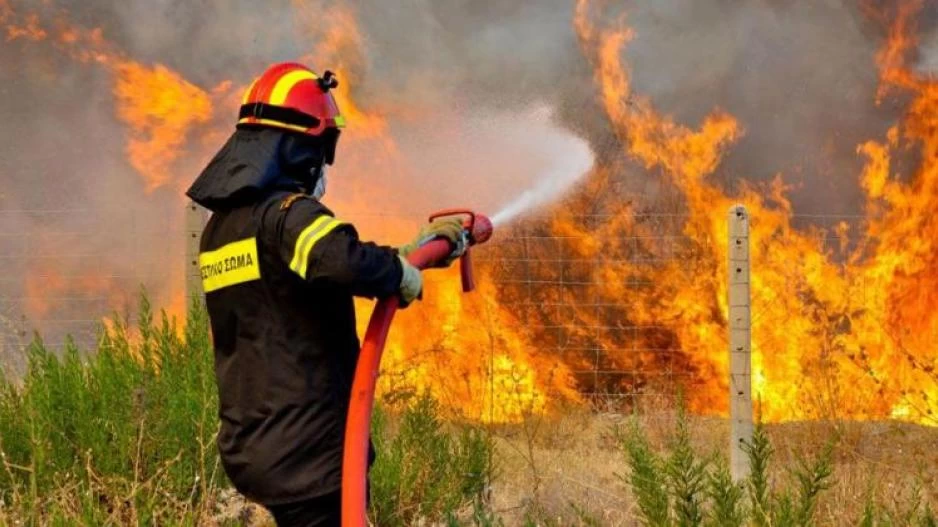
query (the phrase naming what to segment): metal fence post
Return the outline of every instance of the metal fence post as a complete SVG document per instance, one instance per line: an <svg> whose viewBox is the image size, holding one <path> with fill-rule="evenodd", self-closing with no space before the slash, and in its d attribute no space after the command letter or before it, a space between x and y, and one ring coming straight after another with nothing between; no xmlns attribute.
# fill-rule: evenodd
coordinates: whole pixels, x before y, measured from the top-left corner
<svg viewBox="0 0 938 527"><path fill-rule="evenodd" d="M203 297L202 281L199 263L199 254L200 238L205 222L205 212L194 202L189 202L186 206L185 214L186 232L186 293L187 303L191 303L195 298L201 302Z"/></svg>
<svg viewBox="0 0 938 527"><path fill-rule="evenodd" d="M749 216L744 205L735 205L729 209L728 219L729 237L728 262L729 353L730 374L729 383L730 396L729 403L731 427L730 450L730 461L731 473L735 482L746 478L750 472L749 460L743 448L744 443L751 442L753 431L753 404L751 390L751 304L750 281Z"/></svg>

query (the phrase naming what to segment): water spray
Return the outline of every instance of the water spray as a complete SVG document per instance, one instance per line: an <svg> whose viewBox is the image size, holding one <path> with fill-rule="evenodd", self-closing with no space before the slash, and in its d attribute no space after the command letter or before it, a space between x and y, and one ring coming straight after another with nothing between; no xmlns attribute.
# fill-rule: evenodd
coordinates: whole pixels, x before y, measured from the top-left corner
<svg viewBox="0 0 938 527"><path fill-rule="evenodd" d="M400 304L399 296L392 296L378 302L371 317L361 349L354 377L345 435L342 483L342 527L367 527L367 489L368 449L376 383L382 355L393 318ZM493 234L493 224L487 217L468 210L454 209L441 211L431 216L429 221L446 216L458 216L463 218L464 236L468 243L460 257L461 279L463 292L471 292L475 286L470 255L470 247L487 242ZM458 248L446 238L435 238L425 242L407 257L408 261L419 269L426 269L451 257Z"/></svg>
<svg viewBox="0 0 938 527"><path fill-rule="evenodd" d="M565 143L562 149L557 152L557 159L552 162L549 169L541 173L535 185L524 191L516 198L491 217L492 225L499 226L504 225L527 212L555 199L591 169L594 163L594 156L592 150L584 140L573 137L565 137Z"/></svg>

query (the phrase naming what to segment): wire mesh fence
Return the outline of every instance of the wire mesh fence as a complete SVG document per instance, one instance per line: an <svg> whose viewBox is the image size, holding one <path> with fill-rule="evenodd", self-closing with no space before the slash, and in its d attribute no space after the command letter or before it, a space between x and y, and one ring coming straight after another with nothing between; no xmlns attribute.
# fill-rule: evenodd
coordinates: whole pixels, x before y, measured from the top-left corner
<svg viewBox="0 0 938 527"><path fill-rule="evenodd" d="M476 251L476 261L491 286L480 292L498 312L489 324L514 326L512 335L489 347L484 335L463 339L451 345L491 353L514 353L518 350L559 361L577 391L590 401L634 401L637 396L672 394L692 382L693 371L683 366L685 352L667 327L650 321L638 322L630 314L639 298L630 294L655 288L648 273L631 272L623 277L596 272L604 267L651 269L674 264L688 253L689 242L682 232L683 216L668 214L643 215L644 233L620 233L616 253L594 258L577 253L583 237L558 235L543 223L519 224L503 230L490 245ZM184 306L187 232L181 217L155 226L151 215L137 215L125 209L120 217L99 215L86 209L6 211L0 229L0 247L7 272L0 279L0 341L6 366L22 367L23 351L37 331L48 345L59 346L69 335L82 350L93 350L103 318L117 315L133 318L141 289L148 291L154 304L181 316ZM364 237L402 243L424 218L351 212L343 218L360 226ZM453 274L427 273L429 294L419 309L432 319L451 309L460 299L443 291L459 289ZM401 345L411 344L407 358L430 357L440 341L427 337L440 328L421 327L404 317ZM680 260L684 277L693 277L694 258ZM575 218L585 225L603 223L604 217ZM491 388L495 376L490 369L480 373ZM21 217L29 217L31 228L19 228ZM393 379L394 362L388 364L385 374ZM422 339L408 338L407 332L422 333ZM521 366L537 370L545 366L540 363Z"/></svg>
<svg viewBox="0 0 938 527"><path fill-rule="evenodd" d="M675 394L689 384L691 372L680 368L681 357L685 352L678 341L670 337L668 326L656 321L640 320L633 316L646 291L654 287L651 270L675 264L686 269L685 276L692 277L696 259L677 260L681 248L688 247L689 240L682 232L683 216L671 214L645 214L635 219L646 226L645 233L617 232L618 240L604 239L599 243L614 245L617 250L597 256L584 256L578 249L579 244L597 242L592 236L566 236L554 234L542 226L520 225L485 251L484 259L491 266L500 295L500 306L511 311L532 335L531 344L541 353L560 358L571 369L578 391L591 401L604 405L633 405L639 396L666 396ZM605 221L601 216L574 218L584 225ZM644 249L650 245L656 247L652 252Z"/></svg>
<svg viewBox="0 0 938 527"><path fill-rule="evenodd" d="M60 347L68 336L83 350L94 349L100 325L105 317L133 315L143 289L151 292L155 303L168 307L182 277L180 248L182 241L172 218L165 224L153 221L152 214L146 215L127 207L113 207L106 211L87 209L37 209L0 211L0 260L5 268L0 278L0 357L6 367L21 367L25 348L37 333L51 347Z"/></svg>
<svg viewBox="0 0 938 527"><path fill-rule="evenodd" d="M426 361L436 367L474 355L485 391L500 384L496 361L511 361L508 377L520 383L542 383L540 397L550 398L567 388L588 402L616 411L660 405L672 406L679 393L688 398L695 409L720 412L726 411L728 325L724 311L726 242L690 234L687 214L641 213L622 226L615 217L601 215L564 217L564 226L551 219L533 219L502 228L491 243L474 252L483 284L476 309L465 306L454 273L427 272L428 292L421 305L402 317L391 336L399 359L389 358L384 374L390 381L416 376L414 362ZM0 211L0 256L6 271L0 278L0 349L5 366L21 367L24 348L37 330L49 345L60 345L69 334L83 351L94 349L102 318L117 315L133 317L142 287L148 291L154 305L181 317L185 309L185 283L189 237L181 206L162 223L125 208L106 216L83 209ZM858 225L862 218L855 216L794 216L790 224L815 242L829 265L844 261L845 244L850 242L843 224ZM359 226L364 238L403 243L425 217L350 212L342 218ZM765 287L754 289L753 326L780 327L799 319L796 313L780 314L771 295L786 293ZM455 317L486 319L486 330L472 333L451 320ZM797 291L801 279L794 274L782 286ZM764 332L758 334L765 347L780 345ZM495 405L497 396L490 395L486 404Z"/></svg>

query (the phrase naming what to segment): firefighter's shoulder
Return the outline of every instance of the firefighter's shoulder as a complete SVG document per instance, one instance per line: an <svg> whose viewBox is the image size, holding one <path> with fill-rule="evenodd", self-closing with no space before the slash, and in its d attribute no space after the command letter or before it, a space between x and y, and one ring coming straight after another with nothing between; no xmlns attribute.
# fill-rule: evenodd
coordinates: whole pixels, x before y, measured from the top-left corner
<svg viewBox="0 0 938 527"><path fill-rule="evenodd" d="M322 216L335 217L334 213L320 202L311 196L300 193L292 193L278 198L273 206L268 209L278 217L278 223L283 223L287 228L299 226L301 227Z"/></svg>
<svg viewBox="0 0 938 527"><path fill-rule="evenodd" d="M318 201L304 194L280 193L271 196L258 206L255 210L260 223L260 230L271 242L279 243L296 237L305 226L320 217L331 217L332 213Z"/></svg>
<svg viewBox="0 0 938 527"><path fill-rule="evenodd" d="M294 272L304 279L308 279L311 257L323 251L337 240L349 240L357 237L356 231L350 224L336 218L332 212L313 197L303 194L290 194L278 198L279 205L269 208L278 216L276 234L277 244L285 261Z"/></svg>
<svg viewBox="0 0 938 527"><path fill-rule="evenodd" d="M336 218L332 211L315 198L306 194L296 193L281 196L277 198L276 205L269 208L269 214L274 214L277 218L273 223L278 225L277 231L284 241L301 240L311 233L318 233L317 239L323 237L330 232L337 231L357 234L353 226L349 223Z"/></svg>
<svg viewBox="0 0 938 527"><path fill-rule="evenodd" d="M278 210L284 213L288 212L295 207L305 210L312 210L319 211L320 214L325 213L329 215L333 215L330 210L312 196L304 193L290 193L279 198Z"/></svg>

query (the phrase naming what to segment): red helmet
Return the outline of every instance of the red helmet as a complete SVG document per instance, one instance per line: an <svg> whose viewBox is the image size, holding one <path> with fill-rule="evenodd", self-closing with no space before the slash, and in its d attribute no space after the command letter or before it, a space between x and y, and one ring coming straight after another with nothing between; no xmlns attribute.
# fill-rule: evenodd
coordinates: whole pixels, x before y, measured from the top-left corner
<svg viewBox="0 0 938 527"><path fill-rule="evenodd" d="M310 69L298 63L280 63L272 66L253 82L245 94L240 109L238 125L251 125L278 128L302 133L314 136L320 136L330 129L337 131L345 126L345 120L329 90L339 85L332 71L326 71L321 78Z"/></svg>

